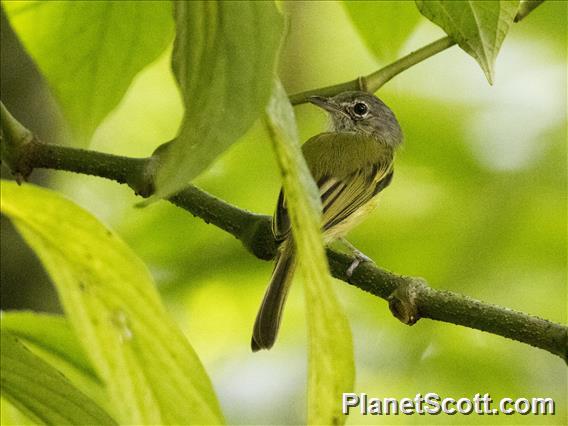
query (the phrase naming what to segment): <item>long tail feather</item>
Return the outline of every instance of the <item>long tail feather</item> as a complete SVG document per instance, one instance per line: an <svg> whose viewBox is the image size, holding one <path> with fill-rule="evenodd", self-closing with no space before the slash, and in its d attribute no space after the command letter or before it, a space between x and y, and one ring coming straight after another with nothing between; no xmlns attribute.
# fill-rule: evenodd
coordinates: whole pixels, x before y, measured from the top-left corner
<svg viewBox="0 0 568 426"><path fill-rule="evenodd" d="M263 300L256 318L251 341L251 347L253 352L263 349L270 349L273 345L276 339L281 319L283 309L291 282L295 266L295 258L294 253L293 242L289 239L284 242L277 258L274 270Z"/></svg>

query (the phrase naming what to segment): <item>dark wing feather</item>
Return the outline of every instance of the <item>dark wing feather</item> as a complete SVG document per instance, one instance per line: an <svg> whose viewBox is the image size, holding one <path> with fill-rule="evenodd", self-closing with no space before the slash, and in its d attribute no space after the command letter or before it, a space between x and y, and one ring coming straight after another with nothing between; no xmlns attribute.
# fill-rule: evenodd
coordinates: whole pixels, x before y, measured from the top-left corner
<svg viewBox="0 0 568 426"><path fill-rule="evenodd" d="M343 179L338 186L339 190L332 196L322 199L323 211L323 230L326 231L336 226L345 221L353 214L367 203L390 183L393 174L392 163L391 161L383 163L376 163L365 167L354 172Z"/></svg>
<svg viewBox="0 0 568 426"><path fill-rule="evenodd" d="M386 162L369 165L352 173L341 180L330 177L324 177L317 182L320 192L323 211L322 223L324 232L344 221L390 184L393 175L392 162ZM273 221L273 232L277 241L282 241L290 234L290 220L287 212L284 192L281 189Z"/></svg>
<svg viewBox="0 0 568 426"><path fill-rule="evenodd" d="M286 206L286 202L284 192L282 188L278 198L277 206L273 217L272 226L273 235L278 242L285 240L289 233L291 228L290 221Z"/></svg>

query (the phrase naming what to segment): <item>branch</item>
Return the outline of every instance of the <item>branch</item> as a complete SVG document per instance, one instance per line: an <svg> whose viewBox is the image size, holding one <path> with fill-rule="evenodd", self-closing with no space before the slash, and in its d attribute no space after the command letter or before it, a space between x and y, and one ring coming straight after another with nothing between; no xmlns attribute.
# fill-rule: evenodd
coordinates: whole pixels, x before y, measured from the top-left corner
<svg viewBox="0 0 568 426"><path fill-rule="evenodd" d="M308 98L313 95L326 96L333 96L345 91L355 90L375 92L395 76L414 65L456 44L450 37L444 37L422 48L417 50L402 58L366 76L360 77L352 81L298 93L290 96L290 101L294 106L308 102Z"/></svg>
<svg viewBox="0 0 568 426"><path fill-rule="evenodd" d="M488 304L452 292L440 291L428 287L425 281L419 278L396 275L371 263L364 263L357 268L350 279L344 274L353 261L352 257L329 247L327 253L333 276L374 295L387 300L394 315L405 324L413 325L421 317L455 324L492 333L537 347L559 356L568 362L568 327L502 307ZM146 196L151 194L153 160L122 157L92 151L45 144L33 137L29 139L30 131L14 133L9 129L17 128L26 129L10 115L2 112L2 158L18 158L18 162L7 162L13 173L26 177L35 168L47 168L104 177L129 186L139 195ZM189 187L171 197L168 201L235 236L256 257L267 260L273 258L278 248L271 231L270 216L255 214L238 208L205 192L194 186ZM14 140L13 135L19 135L25 139Z"/></svg>
<svg viewBox="0 0 568 426"><path fill-rule="evenodd" d="M380 89L383 85L402 72L426 59L451 47L457 43L448 36L446 36L405 56L398 60L366 76L362 76L354 80L334 85L293 94L289 98L292 105L298 105L308 102L308 97L316 95L330 97L345 91L358 90L374 93ZM546 0L526 0L521 3L518 11L514 19L514 23L519 22L532 12L532 11Z"/></svg>
<svg viewBox="0 0 568 426"><path fill-rule="evenodd" d="M120 184L127 184L137 195L148 197L153 193L154 165L154 158L130 158L93 151L43 143L28 131L17 133L21 137L18 141L11 136L10 129L18 126L25 129L17 120L8 113L3 103L0 102L2 113L1 127L4 137L2 141L2 159L14 174L25 180L35 168L60 170L100 177L115 181ZM271 235L271 226L266 216L256 214L239 209L191 185L167 199L169 202L182 208L233 235L242 242L248 250L260 259L270 260L274 257L277 245ZM266 238L259 238L256 234L263 234ZM11 161L14 157L18 161Z"/></svg>

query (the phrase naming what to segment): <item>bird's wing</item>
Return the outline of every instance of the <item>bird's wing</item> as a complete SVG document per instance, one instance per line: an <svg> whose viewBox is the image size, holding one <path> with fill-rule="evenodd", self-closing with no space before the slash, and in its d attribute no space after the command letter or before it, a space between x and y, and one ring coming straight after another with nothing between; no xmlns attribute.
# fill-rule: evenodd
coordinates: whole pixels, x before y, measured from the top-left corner
<svg viewBox="0 0 568 426"><path fill-rule="evenodd" d="M327 231L345 221L359 209L369 202L372 198L389 185L393 175L392 161L387 156L377 162L372 164L367 164L348 175L340 179L331 177L320 186L320 190L323 210L322 225L323 231Z"/></svg>
<svg viewBox="0 0 568 426"><path fill-rule="evenodd" d="M344 177L324 176L317 181L322 204L322 230L326 231L343 222L391 183L393 174L392 157L384 156L372 164L366 164ZM277 241L282 241L287 237L290 231L290 221L286 206L286 197L281 189L273 221L273 232Z"/></svg>
<svg viewBox="0 0 568 426"><path fill-rule="evenodd" d="M304 144L302 150L308 166L319 189L323 209L322 230L326 231L343 222L364 205L389 184L392 178L393 150L388 147L360 134L352 133L322 133L313 137ZM274 236L279 241L285 240L290 232L290 220L287 210L285 193L281 190L272 223Z"/></svg>
<svg viewBox="0 0 568 426"><path fill-rule="evenodd" d="M279 242L283 241L288 235L290 231L291 226L289 217L286 206L286 201L283 189L282 188L279 194L276 210L273 217L272 224L272 229L275 239Z"/></svg>

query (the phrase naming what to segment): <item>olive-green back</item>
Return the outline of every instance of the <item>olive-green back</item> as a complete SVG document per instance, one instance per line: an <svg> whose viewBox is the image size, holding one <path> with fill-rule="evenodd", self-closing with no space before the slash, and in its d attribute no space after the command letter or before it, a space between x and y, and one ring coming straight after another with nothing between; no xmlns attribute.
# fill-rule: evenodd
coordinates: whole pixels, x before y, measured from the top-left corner
<svg viewBox="0 0 568 426"><path fill-rule="evenodd" d="M360 133L350 132L335 133L327 132L316 135L302 145L302 150L313 177L316 182L325 176L333 176L337 178L342 178L367 165L376 163L387 164L392 162L394 152L393 148L371 137Z"/></svg>

